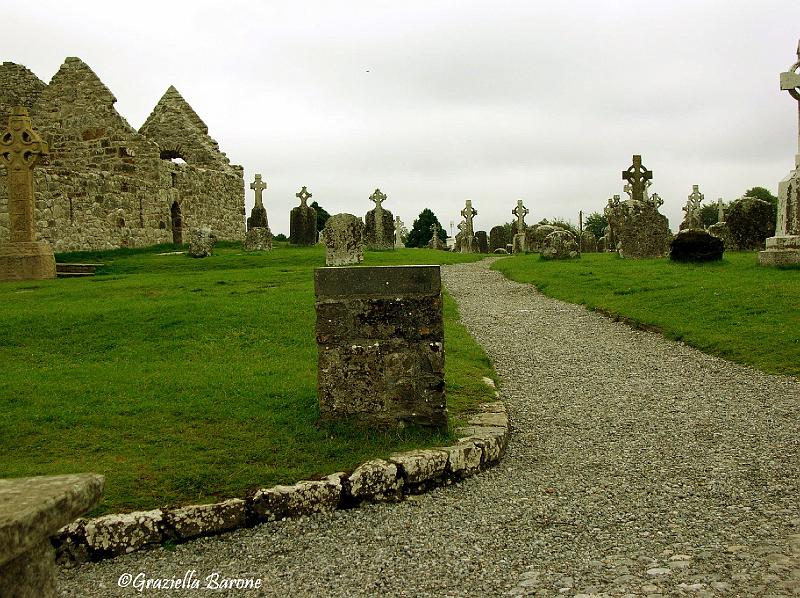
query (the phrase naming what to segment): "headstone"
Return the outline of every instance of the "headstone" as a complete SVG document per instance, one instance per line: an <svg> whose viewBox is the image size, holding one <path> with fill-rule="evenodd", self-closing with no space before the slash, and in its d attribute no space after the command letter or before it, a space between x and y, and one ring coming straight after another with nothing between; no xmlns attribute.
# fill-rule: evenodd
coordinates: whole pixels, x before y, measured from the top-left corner
<svg viewBox="0 0 800 598"><path fill-rule="evenodd" d="M701 203L705 197L699 190L699 185L693 185L693 191L688 197L687 202L683 209L685 216L678 230L691 230L695 229L702 230L703 228L701 214Z"/></svg>
<svg viewBox="0 0 800 598"><path fill-rule="evenodd" d="M255 227L248 230L242 245L243 251L271 251L273 238L269 228Z"/></svg>
<svg viewBox="0 0 800 598"><path fill-rule="evenodd" d="M104 476L92 474L75 474L9 479L0 479L0 595L16 598L54 598L57 594L55 552L50 540L59 530L96 505L102 493L104 482Z"/></svg>
<svg viewBox="0 0 800 598"><path fill-rule="evenodd" d="M529 209L524 206L522 199L517 199L517 206L512 210L512 214L516 217L515 228L515 233L513 239L513 253L524 253L528 251L526 235L526 226L524 220L525 216L529 213Z"/></svg>
<svg viewBox="0 0 800 598"><path fill-rule="evenodd" d="M501 226L494 226L489 233L489 248L491 252L495 252L499 247L504 249L508 242L505 227Z"/></svg>
<svg viewBox="0 0 800 598"><path fill-rule="evenodd" d="M7 127L0 136L0 166L5 166L7 173L9 223L9 241L0 243L0 281L46 279L56 278L55 260L52 248L47 242L36 241L35 216L35 201L33 169L43 157L48 156L48 146L34 130L26 108L14 107L10 116Z"/></svg>
<svg viewBox="0 0 800 598"><path fill-rule="evenodd" d="M408 230L404 224L401 220L399 216L396 216L394 224L395 238L395 248L405 248L405 246L402 239L408 234Z"/></svg>
<svg viewBox="0 0 800 598"><path fill-rule="evenodd" d="M465 253L478 253L477 243L475 242L474 233L473 218L477 215L477 211L472 207L472 203L470 199L466 199L465 206L461 211L461 215L465 218L463 222L464 226L462 230L463 237L459 247L460 252Z"/></svg>
<svg viewBox="0 0 800 598"><path fill-rule="evenodd" d="M363 262L364 243L363 239L364 233L364 225L360 218L350 214L342 213L331 216L327 221L326 225L322 232L321 236L326 248L326 266L340 266L356 264Z"/></svg>
<svg viewBox="0 0 800 598"><path fill-rule="evenodd" d="M476 231L475 236L476 241L478 246L478 252L483 254L484 253L489 253L488 236L486 231Z"/></svg>
<svg viewBox="0 0 800 598"><path fill-rule="evenodd" d="M580 249L581 253L592 253L598 251L598 244L597 239L593 233L589 230L585 230L581 232L580 241Z"/></svg>
<svg viewBox="0 0 800 598"><path fill-rule="evenodd" d="M296 193L296 197L300 199L300 205L292 209L290 213L290 243L294 245L305 246L313 245L317 243L317 228L316 211L311 207L307 205L307 200L313 196L308 192L306 186L303 186L300 192Z"/></svg>
<svg viewBox="0 0 800 598"><path fill-rule="evenodd" d="M642 165L641 155L633 155L633 165L623 172L621 177L629 182L631 199L620 201L618 194L611 199L603 212L609 223L611 235L611 242L620 256L626 258L639 258L662 257L668 254L673 236L670 230L667 218L657 211L663 202L656 192L647 198L645 194L647 187L646 182L652 179L653 173Z"/></svg>
<svg viewBox="0 0 800 598"><path fill-rule="evenodd" d="M435 249L446 250L447 248L446 244L440 239L439 235L440 227L436 222L431 225L432 236L428 244L428 248Z"/></svg>
<svg viewBox="0 0 800 598"><path fill-rule="evenodd" d="M413 424L445 429L447 424L444 371L444 336L440 272L439 266L401 266L395 267L321 268L315 270L316 311L316 337L318 349L318 391L320 415L323 421L347 420L373 427L390 428Z"/></svg>
<svg viewBox="0 0 800 598"><path fill-rule="evenodd" d="M780 89L788 92L797 103L798 113L798 149L795 158L795 168L780 182L778 190L778 209L775 232L774 236L766 239L766 249L759 253L759 263L763 265L777 265L800 264L800 41L797 50L797 60L787 72L781 73L780 78Z"/></svg>
<svg viewBox="0 0 800 598"><path fill-rule="evenodd" d="M263 190L268 187L262 180L262 174L255 174L255 180L250 184L250 188L255 191L255 203L250 216L247 220L247 230L254 228L268 228L267 215L266 210L263 204L262 195Z"/></svg>
<svg viewBox="0 0 800 598"><path fill-rule="evenodd" d="M388 197L377 188L369 198L375 204L375 208L366 213L364 221L365 226L364 237L364 241L368 249L373 250L389 250L393 249L395 244L394 233L394 218L391 212L383 208L382 204Z"/></svg>
<svg viewBox="0 0 800 598"><path fill-rule="evenodd" d="M212 255L214 246L216 242L216 238L212 231L208 228L199 228L191 231L189 236L188 255L195 258L204 258Z"/></svg>

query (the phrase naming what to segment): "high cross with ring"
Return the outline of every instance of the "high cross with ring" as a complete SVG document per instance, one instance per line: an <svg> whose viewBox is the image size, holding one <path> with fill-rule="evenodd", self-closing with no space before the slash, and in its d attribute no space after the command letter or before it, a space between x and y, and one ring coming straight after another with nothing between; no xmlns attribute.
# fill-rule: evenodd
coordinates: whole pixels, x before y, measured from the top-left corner
<svg viewBox="0 0 800 598"><path fill-rule="evenodd" d="M48 144L34 131L26 107L13 107L6 130L0 132L0 164L6 166L7 172L9 224L9 242L35 242L35 205L33 169L43 157L47 156L49 151Z"/></svg>
<svg viewBox="0 0 800 598"><path fill-rule="evenodd" d="M791 97L795 99L798 103L798 149L797 166L800 167L800 42L799 40L797 51L798 61L792 65L788 71L780 74L780 86L781 90L788 91Z"/></svg>
<svg viewBox="0 0 800 598"><path fill-rule="evenodd" d="M381 192L379 188L376 188L375 190L369 198L372 201L376 204L376 209L381 209L381 203L387 199L387 196Z"/></svg>
<svg viewBox="0 0 800 598"><path fill-rule="evenodd" d="M631 187L631 199L635 201L644 201L644 193L647 180L652 179L653 175L652 171L646 169L642 164L641 155L633 155L632 162L632 166L622 172L622 178L630 183Z"/></svg>
<svg viewBox="0 0 800 598"><path fill-rule="evenodd" d="M255 174L255 179L250 185L250 189L255 191L255 205L258 207L263 207L262 196L262 192L268 187L262 180L262 174Z"/></svg>
<svg viewBox="0 0 800 598"><path fill-rule="evenodd" d="M517 217L517 233L522 235L525 231L525 226L524 217L529 213L529 209L523 205L523 200L518 199L516 208L511 213Z"/></svg>
<svg viewBox="0 0 800 598"><path fill-rule="evenodd" d="M300 192L296 193L296 197L300 199L302 207L307 207L307 200L313 196L309 191L308 193L306 186L303 186Z"/></svg>

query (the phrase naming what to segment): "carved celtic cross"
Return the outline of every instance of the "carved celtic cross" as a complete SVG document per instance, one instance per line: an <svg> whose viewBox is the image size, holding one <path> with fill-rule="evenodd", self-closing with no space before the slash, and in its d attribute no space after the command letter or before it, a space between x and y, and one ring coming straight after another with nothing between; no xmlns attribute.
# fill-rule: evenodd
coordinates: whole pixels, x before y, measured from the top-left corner
<svg viewBox="0 0 800 598"><path fill-rule="evenodd" d="M797 167L800 167L800 42L799 40L797 51L798 61L792 65L788 71L780 74L780 88L789 92L790 96L798 102L798 148Z"/></svg>
<svg viewBox="0 0 800 598"><path fill-rule="evenodd" d="M473 234L473 217L477 215L477 211L472 206L471 200L467 199L465 203L465 208L461 210L460 214L464 217L465 223L465 230L462 231L467 235L472 236Z"/></svg>
<svg viewBox="0 0 800 598"><path fill-rule="evenodd" d="M511 213L517 217L517 233L522 235L525 231L525 226L524 217L529 213L529 209L524 206L522 200L518 198L516 208Z"/></svg>
<svg viewBox="0 0 800 598"><path fill-rule="evenodd" d="M33 242L35 238L34 218L35 212L35 200L33 182L33 169L43 156L48 155L49 147L33 129L27 109L23 107L14 107L10 116L8 126L0 137L0 161L7 169L9 221L10 227L9 242Z"/></svg>
<svg viewBox="0 0 800 598"><path fill-rule="evenodd" d="M262 198L262 192L268 187L262 180L262 174L255 174L255 179L250 185L250 189L255 191L255 202L257 207L263 207Z"/></svg>
<svg viewBox="0 0 800 598"><path fill-rule="evenodd" d="M303 186L300 192L296 193L296 197L300 199L302 207L307 207L307 200L313 196L309 191L308 193L306 186Z"/></svg>
<svg viewBox="0 0 800 598"><path fill-rule="evenodd" d="M644 201L644 194L646 185L646 181L652 179L653 175L652 171L646 169L642 164L641 155L633 155L632 162L632 166L622 172L622 178L630 183L631 187L631 199L635 201Z"/></svg>
<svg viewBox="0 0 800 598"><path fill-rule="evenodd" d="M381 210L381 203L387 199L387 196L381 192L379 188L376 188L375 190L369 198L372 201L376 204L376 210Z"/></svg>

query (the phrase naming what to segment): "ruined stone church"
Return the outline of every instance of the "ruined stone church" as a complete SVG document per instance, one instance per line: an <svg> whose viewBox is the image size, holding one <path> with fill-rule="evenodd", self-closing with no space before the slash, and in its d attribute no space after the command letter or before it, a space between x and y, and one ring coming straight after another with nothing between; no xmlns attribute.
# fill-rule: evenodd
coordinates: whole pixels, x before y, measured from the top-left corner
<svg viewBox="0 0 800 598"><path fill-rule="evenodd" d="M50 146L48 162L35 170L37 235L50 243L56 252L142 246L160 243L182 243L191 229L210 227L219 239L238 240L245 238L243 167L232 164L209 134L206 125L173 86L168 89L138 132L114 109L115 97L90 68L78 58L68 57L47 85L24 66L5 61L0 67L0 130L5 129L13 105L28 107L34 127ZM9 238L6 173L0 166L0 242Z"/></svg>

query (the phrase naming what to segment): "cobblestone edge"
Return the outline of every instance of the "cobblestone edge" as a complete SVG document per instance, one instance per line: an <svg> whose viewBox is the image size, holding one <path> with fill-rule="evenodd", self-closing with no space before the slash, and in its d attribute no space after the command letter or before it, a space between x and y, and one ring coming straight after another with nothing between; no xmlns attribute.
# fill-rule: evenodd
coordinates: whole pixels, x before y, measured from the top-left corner
<svg viewBox="0 0 800 598"><path fill-rule="evenodd" d="M370 460L360 465L352 473L336 472L321 480L309 480L257 490L242 499L236 498L215 503L119 514L111 514L91 519L81 518L62 528L51 540L56 550L56 562L67 568L86 562L107 559L166 542L182 542L204 536L210 536L285 518L355 507L364 502L403 500L408 495L424 493L436 487L457 482L498 463L505 452L511 429L505 405L498 400L478 406L481 411L468 419L468 425L457 429L458 440L454 445L394 453L386 459ZM486 384L495 385L485 377Z"/></svg>

